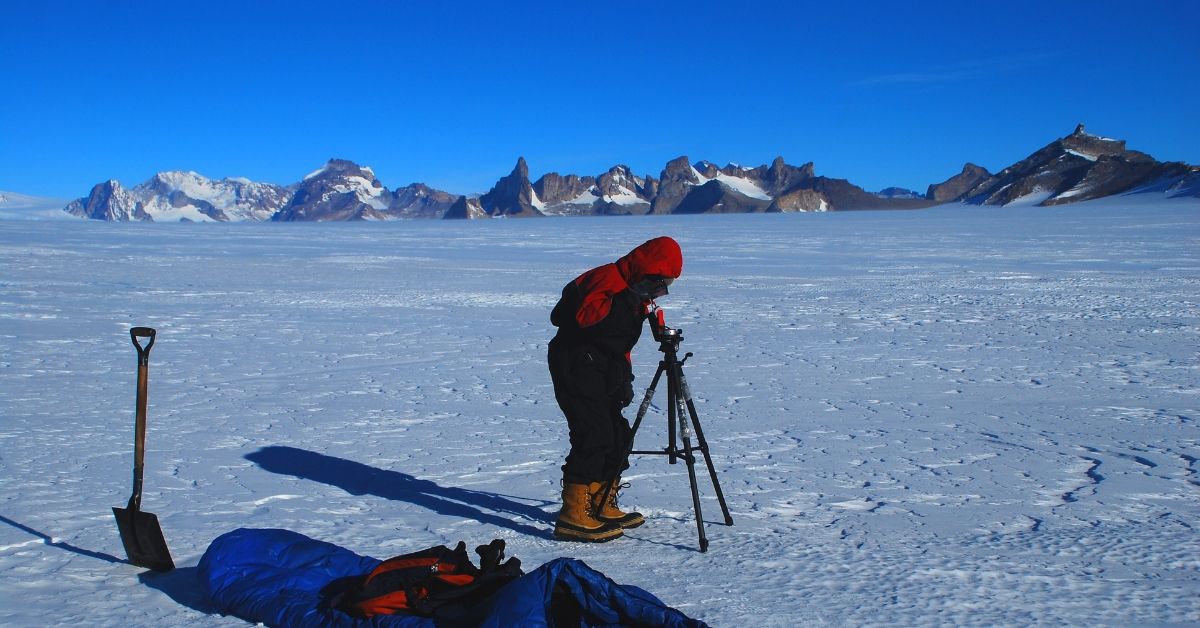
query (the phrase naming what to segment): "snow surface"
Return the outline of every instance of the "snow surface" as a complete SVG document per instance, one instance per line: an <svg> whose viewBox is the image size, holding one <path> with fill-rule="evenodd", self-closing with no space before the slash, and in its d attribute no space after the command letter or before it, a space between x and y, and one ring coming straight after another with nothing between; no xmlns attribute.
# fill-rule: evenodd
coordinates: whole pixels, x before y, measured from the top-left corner
<svg viewBox="0 0 1200 628"><path fill-rule="evenodd" d="M719 181L728 188L749 197L764 200L772 200L774 198L749 178L729 175L719 171L715 176L709 177L692 165L692 172L697 181L688 184L696 187L714 179ZM742 168L743 171L749 171L749 168ZM704 165L708 162L700 162Z"/></svg>
<svg viewBox="0 0 1200 628"><path fill-rule="evenodd" d="M602 197L604 201L623 206L629 206L643 204L650 204L647 200L638 196L635 192L625 187L621 187L622 193L615 195L606 195Z"/></svg>
<svg viewBox="0 0 1200 628"><path fill-rule="evenodd" d="M333 193L342 194L353 193L359 201L378 210L384 210L388 208L388 202L381 198L386 189L376 183L361 176L353 175L343 177L340 182L332 186L331 191L326 193L324 197L327 201Z"/></svg>
<svg viewBox="0 0 1200 628"><path fill-rule="evenodd" d="M714 177L716 179L733 190L749 197L764 200L773 200L771 196L764 190L749 179L741 177L732 176L721 173Z"/></svg>
<svg viewBox="0 0 1200 628"><path fill-rule="evenodd" d="M1039 187L1035 187L1030 193L1015 199L1004 206L1007 207L1024 207L1035 206L1055 196L1053 190L1044 190Z"/></svg>
<svg viewBox="0 0 1200 628"><path fill-rule="evenodd" d="M219 181L215 181L191 171L171 171L157 174L155 178L167 186L167 189L181 192L191 199L207 202L225 212L229 220L263 219L262 213L250 210L239 196L239 190L233 184L241 184L247 187L247 192L252 193L267 186L260 184L256 184L244 178L231 178ZM185 219L197 222L215 222L215 220L202 213L197 206L172 207L164 196L157 193L148 198L143 194L143 200L146 204L145 210L157 220L170 222Z"/></svg>
<svg viewBox="0 0 1200 628"><path fill-rule="evenodd" d="M542 201L536 192L536 190L532 190L532 187L530 187L531 197L531 205L539 211L545 210L546 206L545 202Z"/></svg>
<svg viewBox="0 0 1200 628"><path fill-rule="evenodd" d="M587 190L586 190L573 199L566 202L566 204L581 205L591 205L598 199L597 192L598 191L596 186L592 186Z"/></svg>
<svg viewBox="0 0 1200 628"><path fill-rule="evenodd" d="M1052 208L947 206L923 211L494 221L205 225L0 221L0 581L0 625L246 625L215 612L196 586L194 565L213 538L238 526L287 528L379 558L460 539L476 545L498 537L530 568L558 556L577 556L619 582L636 584L711 625L1152 625L1200 623L1200 205L1195 200L1136 204L1133 198ZM660 303L694 355L684 366L735 525L726 528L701 466L701 488L710 550L698 553L686 469L656 456L635 456L622 502L648 515L647 524L598 547L550 540L567 437L544 365L549 311L566 280L661 233L677 237L686 255L684 275ZM150 357L149 424L144 510L158 514L179 570L158 576L126 564L110 507L126 505L130 489L136 356L127 333L134 324L160 331ZM640 449L666 445L662 391L637 438ZM646 337L634 352L638 390L649 382L660 356Z"/></svg>
<svg viewBox="0 0 1200 628"><path fill-rule="evenodd" d="M156 221L169 222L189 221L194 222L217 222L216 220L203 213L198 206L189 204L178 207L174 207L167 203L156 202L151 204L147 212L151 214Z"/></svg>

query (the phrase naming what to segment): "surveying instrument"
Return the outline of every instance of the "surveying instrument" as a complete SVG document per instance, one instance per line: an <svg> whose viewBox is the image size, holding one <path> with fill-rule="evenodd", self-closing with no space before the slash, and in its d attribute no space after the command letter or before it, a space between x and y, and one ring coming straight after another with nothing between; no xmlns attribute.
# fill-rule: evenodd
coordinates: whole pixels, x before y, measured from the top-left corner
<svg viewBox="0 0 1200 628"><path fill-rule="evenodd" d="M706 552L708 547L697 484L694 452L701 452L723 513L725 526L733 526L733 521L718 481L717 476L682 367L693 354L688 352L681 361L677 355L679 344L683 341L682 330L665 325L663 312L652 300L646 315L654 337L663 355L653 379L646 391L631 429L625 460L632 454L653 455L666 455L670 464L676 464L680 458L686 463L688 472L701 552ZM667 422L668 444L663 450L633 450L634 439L656 392L656 387L665 372L667 376ZM609 481L600 502L605 504L614 485ZM693 431L696 437L696 444L691 443ZM683 446L678 447L677 438L682 440Z"/></svg>

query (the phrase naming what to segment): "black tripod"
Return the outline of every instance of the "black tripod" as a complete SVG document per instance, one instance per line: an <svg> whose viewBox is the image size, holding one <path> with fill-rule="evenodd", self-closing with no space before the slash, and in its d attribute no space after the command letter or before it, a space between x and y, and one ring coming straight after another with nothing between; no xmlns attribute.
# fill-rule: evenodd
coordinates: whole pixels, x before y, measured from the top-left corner
<svg viewBox="0 0 1200 628"><path fill-rule="evenodd" d="M683 339L681 330L668 327L664 323L661 311L655 306L648 315L654 339L660 343L659 350L664 354L656 373L644 396L632 427L625 459L634 454L666 455L670 464L676 464L678 459L683 459L687 465L699 538L700 552L706 552L708 547L697 484L694 451L702 453L727 526L733 526L733 521L718 482L717 476L682 367L685 361L693 355L689 351L681 361L676 352ZM665 449L647 451L633 450L635 436L650 405L663 373L667 374L668 445ZM614 483L610 481L607 485L601 503L605 503ZM691 433L694 429L697 445L692 444ZM683 448L677 447L677 435L683 442Z"/></svg>

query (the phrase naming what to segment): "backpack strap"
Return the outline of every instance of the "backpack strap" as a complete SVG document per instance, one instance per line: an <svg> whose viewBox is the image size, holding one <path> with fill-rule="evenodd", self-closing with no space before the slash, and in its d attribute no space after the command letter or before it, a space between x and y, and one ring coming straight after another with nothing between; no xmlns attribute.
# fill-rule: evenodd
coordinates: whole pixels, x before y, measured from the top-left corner
<svg viewBox="0 0 1200 628"><path fill-rule="evenodd" d="M327 602L329 606L360 618L383 614L408 613L430 617L443 615L439 612L444 608L471 609L509 582L523 575L519 560L512 558L502 564L505 542L496 538L491 543L475 548L484 569L477 568L468 557L465 542L459 542L454 549L438 546L384 560L367 575L340 579L326 587Z"/></svg>

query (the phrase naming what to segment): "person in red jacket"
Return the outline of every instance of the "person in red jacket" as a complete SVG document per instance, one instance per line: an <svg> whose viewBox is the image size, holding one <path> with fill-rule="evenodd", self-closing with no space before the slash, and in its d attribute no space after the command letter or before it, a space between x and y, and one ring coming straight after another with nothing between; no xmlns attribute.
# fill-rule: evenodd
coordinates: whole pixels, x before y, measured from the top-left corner
<svg viewBox="0 0 1200 628"><path fill-rule="evenodd" d="M645 521L641 513L621 511L617 503L617 490L623 487L618 476L628 465L624 455L630 444L631 429L621 410L633 401L633 378L630 353L640 336L650 300L667 293L667 286L682 273L682 252L677 242L666 236L649 240L615 262L589 270L567 284L551 314L551 321L558 329L548 348L548 363L557 402L567 419L571 447L563 465L563 506L555 526L555 539L600 542L620 537L624 528L636 527ZM599 503L610 483L609 500Z"/></svg>

